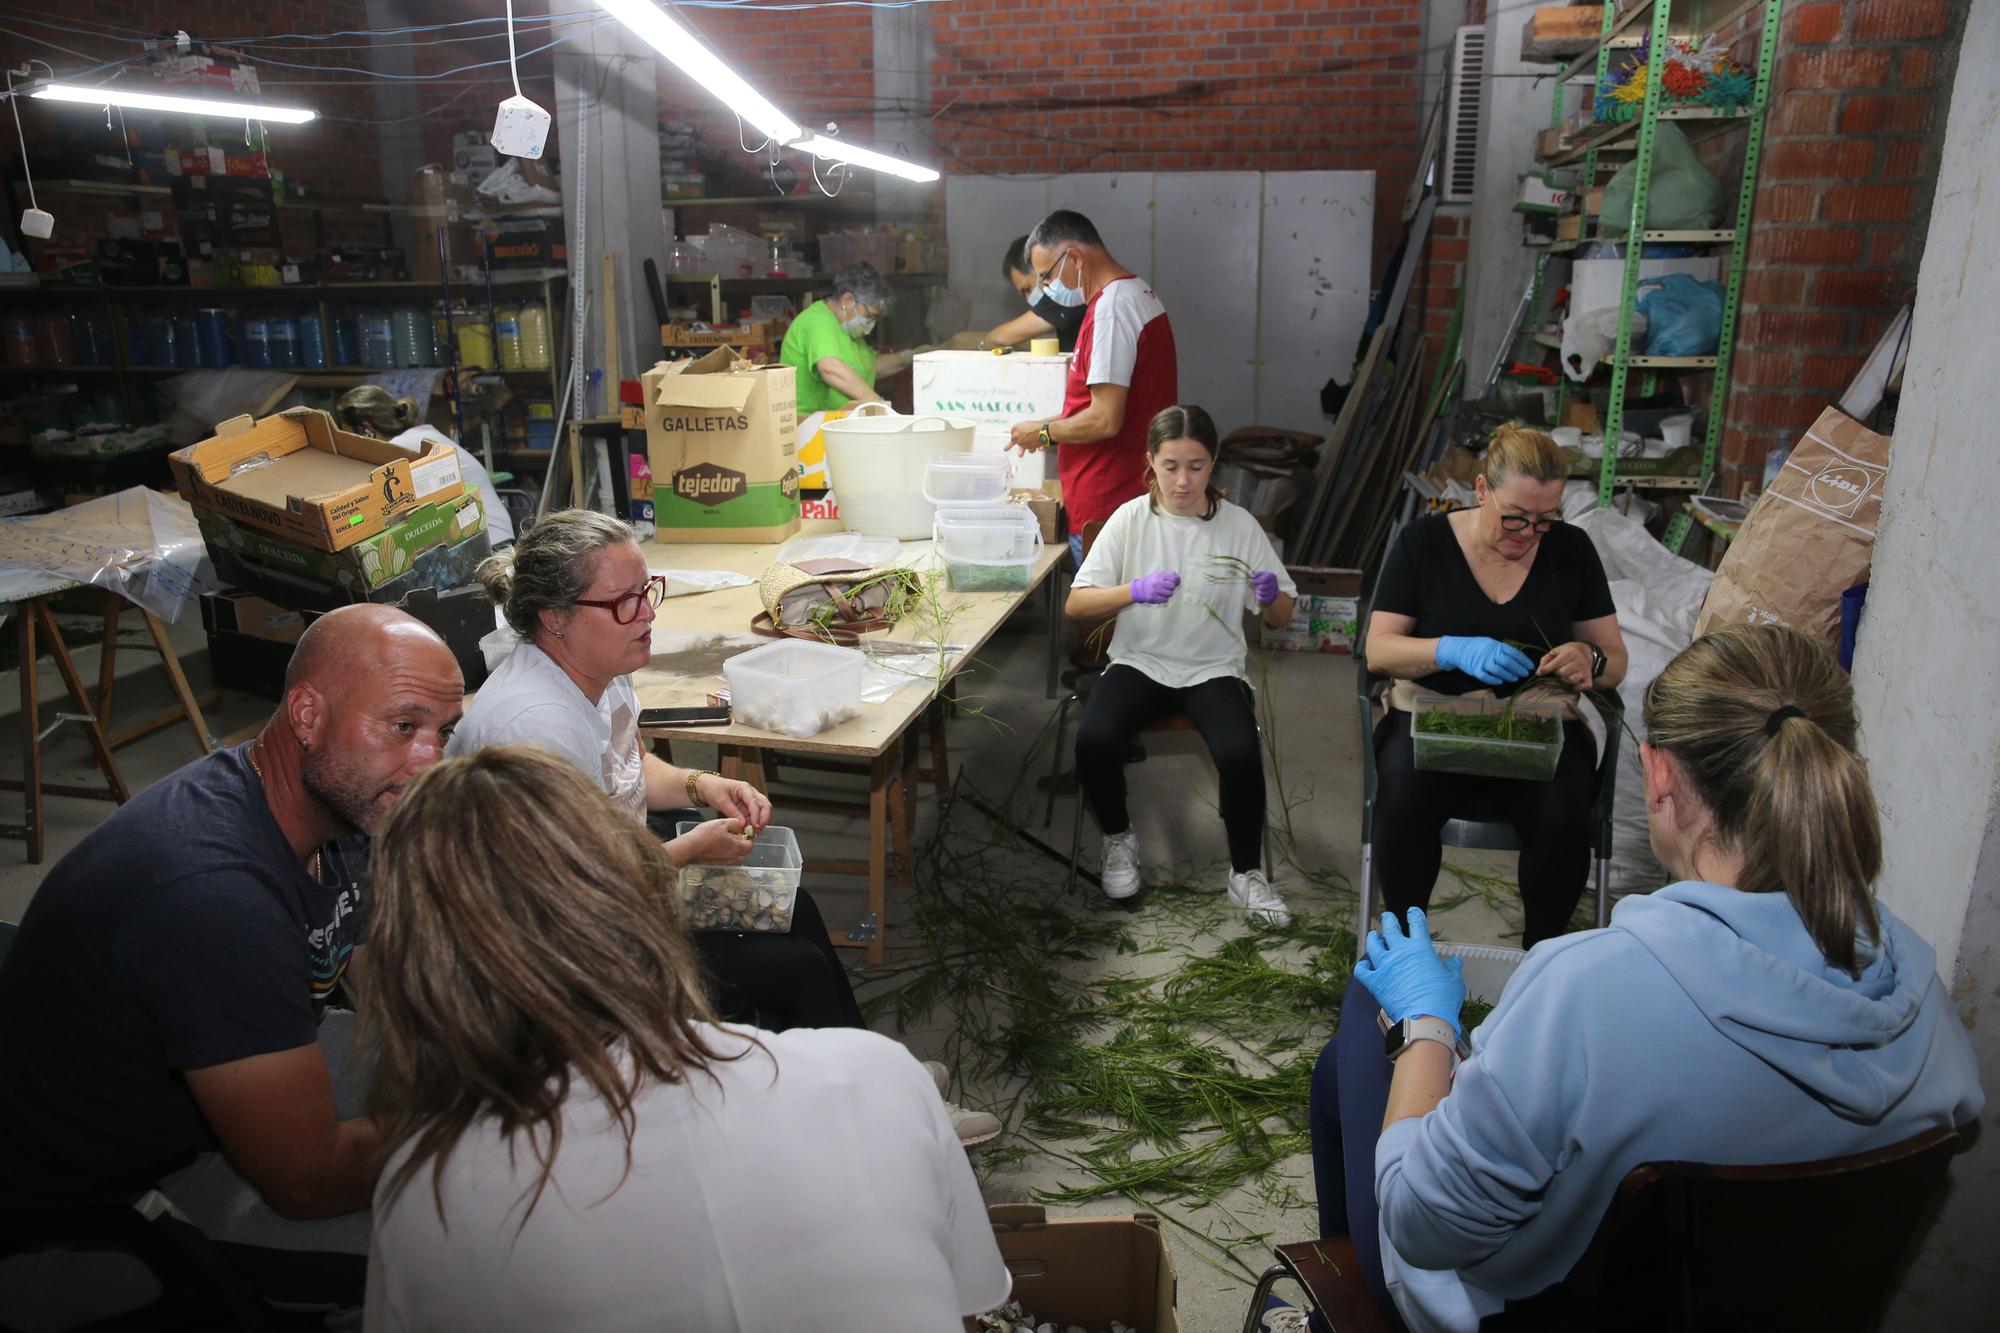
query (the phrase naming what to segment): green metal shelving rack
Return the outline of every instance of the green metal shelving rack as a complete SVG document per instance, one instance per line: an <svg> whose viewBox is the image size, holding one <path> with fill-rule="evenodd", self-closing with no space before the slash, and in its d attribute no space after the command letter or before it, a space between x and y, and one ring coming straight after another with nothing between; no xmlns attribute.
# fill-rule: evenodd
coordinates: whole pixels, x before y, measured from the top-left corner
<svg viewBox="0 0 2000 1333"><path fill-rule="evenodd" d="M1593 90L1603 89L1615 50L1637 45L1634 30L1646 25L1648 62L1645 98L1630 122L1594 125L1579 143L1542 160L1552 184L1554 170L1580 160L1582 187L1594 186L1602 169L1600 153L1631 151L1635 165L1632 213L1626 233L1617 337L1610 361L1609 403L1602 427L1607 444L1598 474L1599 504L1609 506L1619 485L1656 486L1659 479L1619 474L1616 444L1622 428L1626 394L1632 370L1642 371L1642 392L1652 393L1659 372L1710 373L1714 377L1697 481L1712 475L1719 450L1765 123L1771 89L1782 0L1744 0L1738 3L1709 4L1696 0L1634 0L1622 5L1608 0L1596 46L1570 60L1555 78L1551 126L1563 126L1566 89L1588 70L1594 75ZM1665 241L1729 247L1724 277L1725 296L1720 340L1713 356L1670 358L1632 355L1633 317L1645 244ZM1658 123L1667 120L1707 123L1719 129L1742 128L1747 134L1732 227L1702 231L1664 231L1645 228ZM1686 19L1680 35L1729 33L1746 16L1759 20L1734 35L1756 43L1754 91L1749 105L1729 113L1700 107L1662 106L1663 74L1677 8ZM1587 235L1543 248L1537 259L1529 308L1538 334L1547 267L1555 253L1576 250L1600 238ZM1693 524L1692 513L1684 508L1669 524L1666 545L1678 552ZM1559 375L1558 413L1569 392L1570 379ZM1723 10L1712 23L1705 20L1709 9Z"/></svg>

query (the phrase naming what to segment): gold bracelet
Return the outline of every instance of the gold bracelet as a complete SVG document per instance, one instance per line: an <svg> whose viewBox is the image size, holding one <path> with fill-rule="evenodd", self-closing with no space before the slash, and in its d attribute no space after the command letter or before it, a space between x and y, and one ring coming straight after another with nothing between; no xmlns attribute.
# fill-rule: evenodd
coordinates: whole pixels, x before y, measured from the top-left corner
<svg viewBox="0 0 2000 1333"><path fill-rule="evenodd" d="M697 770L690 772L686 782L686 793L690 805L697 806L704 804L700 799L697 789L698 780L703 776L715 776L719 778L721 775L711 770Z"/></svg>

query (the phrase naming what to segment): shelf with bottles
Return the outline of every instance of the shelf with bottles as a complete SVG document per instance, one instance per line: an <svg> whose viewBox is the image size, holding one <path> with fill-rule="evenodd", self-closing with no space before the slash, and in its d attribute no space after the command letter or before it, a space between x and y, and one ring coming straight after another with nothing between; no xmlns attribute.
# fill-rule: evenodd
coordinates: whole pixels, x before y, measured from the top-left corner
<svg viewBox="0 0 2000 1333"><path fill-rule="evenodd" d="M133 198L172 197L175 188L169 184L69 179L37 179L33 186L38 193L84 197ZM335 212L376 211L393 208L370 201L308 196L304 198L274 194L273 203L278 208ZM261 180L266 178L231 177L227 179Z"/></svg>

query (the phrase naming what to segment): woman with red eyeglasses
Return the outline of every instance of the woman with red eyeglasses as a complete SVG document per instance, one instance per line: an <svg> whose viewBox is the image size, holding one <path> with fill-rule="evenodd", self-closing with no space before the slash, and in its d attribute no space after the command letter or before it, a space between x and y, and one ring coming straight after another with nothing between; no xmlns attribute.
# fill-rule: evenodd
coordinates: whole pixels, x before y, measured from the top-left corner
<svg viewBox="0 0 2000 1333"><path fill-rule="evenodd" d="M1556 774L1548 781L1492 779L1416 769L1411 738L1412 711L1417 693L1513 695L1538 677L1557 677L1580 690L1613 688L1625 677L1627 657L1605 573L1589 538L1560 519L1568 464L1550 435L1513 421L1495 429L1483 457L1473 508L1423 518L1405 528L1388 554L1375 587L1365 651L1369 670L1395 678L1386 714L1375 730L1377 790L1372 833L1374 867L1387 909L1401 917L1411 906L1427 908L1441 864L1440 829L1475 793L1508 813L1521 842L1518 874L1525 914L1524 948L1563 932L1584 888L1589 862L1589 812L1595 787L1595 742L1572 707Z"/></svg>
<svg viewBox="0 0 2000 1333"><path fill-rule="evenodd" d="M673 864L731 864L746 857L751 841L743 835L770 822L770 800L747 783L671 766L645 749L638 730L639 705L631 676L651 657L651 628L664 595L664 580L651 574L630 525L595 511L572 509L544 515L513 547L482 564L479 577L520 642L474 697L446 749L451 758L507 743L535 745L569 760L634 819L644 821L649 811L707 805L723 815L664 843ZM865 1025L811 895L802 889L795 902L793 930L786 934L703 933L694 936L722 987L718 1005L729 1016L772 1028Z"/></svg>

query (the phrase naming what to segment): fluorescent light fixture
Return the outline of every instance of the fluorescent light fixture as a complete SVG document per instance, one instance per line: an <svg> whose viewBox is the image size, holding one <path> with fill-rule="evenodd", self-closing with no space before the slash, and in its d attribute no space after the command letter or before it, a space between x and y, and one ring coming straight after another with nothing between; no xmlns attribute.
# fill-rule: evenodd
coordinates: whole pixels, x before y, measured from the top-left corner
<svg viewBox="0 0 2000 1333"><path fill-rule="evenodd" d="M681 25L648 0L596 0L600 8L616 18L768 138L787 145L803 137L803 128L776 108Z"/></svg>
<svg viewBox="0 0 2000 1333"><path fill-rule="evenodd" d="M159 94L109 87L99 87L49 83L37 87L31 94L34 98L96 106L113 105L131 109L291 124L307 123L317 118L317 112L311 109L223 99Z"/></svg>
<svg viewBox="0 0 2000 1333"><path fill-rule="evenodd" d="M916 182L933 182L940 178L936 170L823 135L815 135L797 146L800 150L821 158L827 158L869 168Z"/></svg>

